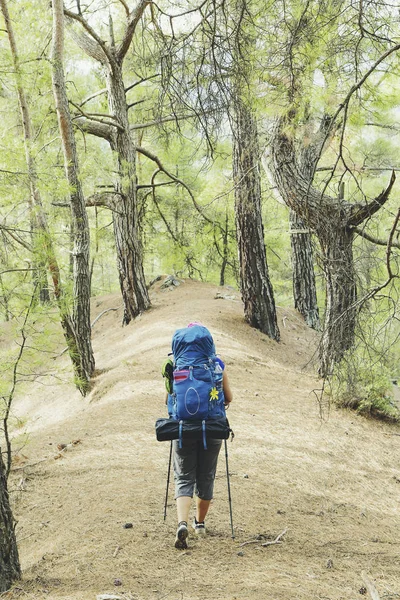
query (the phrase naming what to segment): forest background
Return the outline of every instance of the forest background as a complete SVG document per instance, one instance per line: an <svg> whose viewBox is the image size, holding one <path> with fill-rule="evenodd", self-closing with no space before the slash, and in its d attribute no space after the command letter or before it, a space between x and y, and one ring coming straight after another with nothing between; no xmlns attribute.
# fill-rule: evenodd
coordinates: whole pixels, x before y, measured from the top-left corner
<svg viewBox="0 0 400 600"><path fill-rule="evenodd" d="M4 401L5 473L11 461L7 421L15 389L20 381L38 381L43 354L51 351L49 333L52 321L60 321L71 359L74 382L85 396L96 367L91 344L90 297L120 290L125 326L150 307L148 284L162 272L240 288L246 321L279 343L276 305L297 307L309 326L321 333L316 362L326 390L341 404L397 420L398 412L392 396L392 384L399 375L398 255L400 214L395 181L398 169L399 5L373 2L260 2L253 0L187 2L113 1L29 2L1 0L1 170L1 318L15 333L17 346L3 355L1 393Z"/></svg>

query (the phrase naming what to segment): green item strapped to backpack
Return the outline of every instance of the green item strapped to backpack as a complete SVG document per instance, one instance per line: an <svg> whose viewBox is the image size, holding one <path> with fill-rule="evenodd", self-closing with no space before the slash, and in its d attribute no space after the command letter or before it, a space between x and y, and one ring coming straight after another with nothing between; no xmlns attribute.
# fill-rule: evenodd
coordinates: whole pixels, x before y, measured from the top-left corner
<svg viewBox="0 0 400 600"><path fill-rule="evenodd" d="M164 361L161 371L163 377L165 378L165 386L168 393L168 394L172 394L173 392L173 361L169 358Z"/></svg>

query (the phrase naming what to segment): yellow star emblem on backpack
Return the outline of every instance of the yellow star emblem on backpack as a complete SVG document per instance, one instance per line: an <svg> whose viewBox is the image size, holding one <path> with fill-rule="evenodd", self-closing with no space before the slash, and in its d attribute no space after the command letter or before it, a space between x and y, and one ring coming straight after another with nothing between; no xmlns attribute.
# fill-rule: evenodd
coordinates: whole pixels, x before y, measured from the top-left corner
<svg viewBox="0 0 400 600"><path fill-rule="evenodd" d="M210 394L210 399L213 400L218 400L219 393L217 389L215 387L211 389Z"/></svg>

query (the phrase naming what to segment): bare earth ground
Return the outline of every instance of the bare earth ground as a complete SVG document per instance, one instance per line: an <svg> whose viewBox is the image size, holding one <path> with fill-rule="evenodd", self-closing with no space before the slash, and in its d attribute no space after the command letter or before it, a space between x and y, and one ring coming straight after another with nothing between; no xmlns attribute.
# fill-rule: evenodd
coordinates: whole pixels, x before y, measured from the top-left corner
<svg viewBox="0 0 400 600"><path fill-rule="evenodd" d="M122 309L119 295L94 299L92 319L108 308L119 308L104 314L93 327L93 339L97 371L92 393L84 399L67 384L37 385L17 399L14 408L30 435L15 460L11 483L24 579L4 598L19 599L89 600L105 594L127 599L177 600L356 599L366 594L363 571L381 598L400 599L400 515L398 509L400 486L400 429L388 424L375 422L332 408L322 421L313 391L321 386L308 363L318 341L293 310L278 311L282 340L279 345L245 324L239 295L230 289L188 281L173 290L161 291L159 283L152 288L153 308L127 327L121 328ZM198 319L213 331L218 353L225 359L235 398L228 415L236 436L228 445L236 540L231 539L224 453L220 459L214 500L207 523L209 534L205 540L189 539L189 550L182 552L173 547L176 522L171 481L167 520L162 521L170 443L155 441L154 421L165 414L163 382L159 367L169 351L173 330ZM262 547L266 541L273 541L286 530L279 543ZM61 368L68 360L65 355L57 360ZM69 444L59 453L58 444ZM122 527L131 521L133 528Z"/></svg>

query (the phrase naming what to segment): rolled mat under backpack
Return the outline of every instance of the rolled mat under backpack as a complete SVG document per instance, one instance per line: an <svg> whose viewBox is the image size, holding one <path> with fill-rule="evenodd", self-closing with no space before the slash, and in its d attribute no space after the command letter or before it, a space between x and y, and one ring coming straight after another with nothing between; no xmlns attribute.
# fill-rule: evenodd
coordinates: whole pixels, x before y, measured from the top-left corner
<svg viewBox="0 0 400 600"><path fill-rule="evenodd" d="M170 418L161 418L156 421L155 426L157 441L182 440L188 439L193 440L203 440L204 443L208 439L228 439L233 433L226 418L199 420L178 420Z"/></svg>

